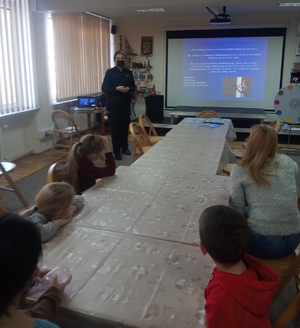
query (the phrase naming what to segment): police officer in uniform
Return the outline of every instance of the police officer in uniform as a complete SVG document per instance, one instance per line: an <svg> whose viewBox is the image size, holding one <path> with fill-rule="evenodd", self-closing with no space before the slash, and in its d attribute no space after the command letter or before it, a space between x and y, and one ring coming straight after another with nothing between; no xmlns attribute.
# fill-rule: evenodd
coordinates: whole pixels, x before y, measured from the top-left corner
<svg viewBox="0 0 300 328"><path fill-rule="evenodd" d="M101 90L107 94L107 103L106 103L108 114L108 121L111 128L111 133L113 148L113 152L116 160L121 160L121 152L127 155L132 155L128 147L128 129L130 121L130 110L132 95L135 89L135 82L133 76L132 71L124 67L125 61L124 55L122 51L117 51L114 55L114 60L116 65L114 68L108 69L104 78Z"/></svg>

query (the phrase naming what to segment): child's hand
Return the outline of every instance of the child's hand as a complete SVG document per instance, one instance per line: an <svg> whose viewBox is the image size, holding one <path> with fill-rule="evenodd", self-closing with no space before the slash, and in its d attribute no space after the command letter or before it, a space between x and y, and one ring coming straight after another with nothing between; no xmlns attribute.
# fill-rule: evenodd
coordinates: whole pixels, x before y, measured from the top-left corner
<svg viewBox="0 0 300 328"><path fill-rule="evenodd" d="M102 136L101 137L102 143L106 153L109 152L110 152L109 142L108 141L106 137Z"/></svg>
<svg viewBox="0 0 300 328"><path fill-rule="evenodd" d="M65 213L65 216L63 218L73 217L75 213L76 213L78 209L76 205L72 204L71 204Z"/></svg>
<svg viewBox="0 0 300 328"><path fill-rule="evenodd" d="M70 276L63 281L64 282L58 283L57 279L57 275L54 275L53 278L52 286L57 288L58 289L63 293L66 286L67 285L69 284L72 279L72 275L68 275Z"/></svg>
<svg viewBox="0 0 300 328"><path fill-rule="evenodd" d="M53 220L53 222L57 229L58 229L63 226L67 224L72 221L73 217L71 216L63 218Z"/></svg>
<svg viewBox="0 0 300 328"><path fill-rule="evenodd" d="M47 268L43 268L41 269L40 269L38 277L36 277L36 281L37 283L41 283L44 276L52 270Z"/></svg>

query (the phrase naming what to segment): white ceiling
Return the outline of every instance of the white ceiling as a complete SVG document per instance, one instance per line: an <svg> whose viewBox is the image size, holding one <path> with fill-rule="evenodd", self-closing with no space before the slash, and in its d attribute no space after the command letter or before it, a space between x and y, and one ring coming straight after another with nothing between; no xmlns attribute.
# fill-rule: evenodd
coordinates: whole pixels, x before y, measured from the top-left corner
<svg viewBox="0 0 300 328"><path fill-rule="evenodd" d="M300 7L281 8L277 7L280 0L229 0L225 1L201 0L114 0L35 0L35 10L43 12L75 12L90 11L111 19L118 18L142 18L196 16L199 15L209 15L206 6L210 7L215 13L222 13L223 4L227 6L227 13L231 15L231 19L234 24L234 17L239 14L264 13L268 15L269 13L282 14L282 15L300 13ZM157 7L166 9L165 13L138 13L135 9L142 9L157 8ZM291 3L296 1L289 0Z"/></svg>

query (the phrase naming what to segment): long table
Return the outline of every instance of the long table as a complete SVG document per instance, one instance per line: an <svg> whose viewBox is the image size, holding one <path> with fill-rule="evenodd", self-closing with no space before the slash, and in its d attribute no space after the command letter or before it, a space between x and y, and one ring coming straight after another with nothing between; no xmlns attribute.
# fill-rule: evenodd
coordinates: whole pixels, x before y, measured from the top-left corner
<svg viewBox="0 0 300 328"><path fill-rule="evenodd" d="M67 265L71 270L73 278L65 291L66 297L62 305L61 319L68 321L68 325L75 327L112 327L205 327L204 291L214 266L210 256L203 256L198 247L199 243L198 220L203 210L212 204L228 204L228 177L216 175L219 169L219 163L226 150L226 140L235 136L228 132L232 129L230 121L226 120L215 129L199 128L203 121L196 119L190 120L186 119L167 134L165 138L129 167L120 166L114 176L106 178L85 192L85 206L72 222L60 230L56 236L44 245L43 266L52 267L62 264Z"/></svg>

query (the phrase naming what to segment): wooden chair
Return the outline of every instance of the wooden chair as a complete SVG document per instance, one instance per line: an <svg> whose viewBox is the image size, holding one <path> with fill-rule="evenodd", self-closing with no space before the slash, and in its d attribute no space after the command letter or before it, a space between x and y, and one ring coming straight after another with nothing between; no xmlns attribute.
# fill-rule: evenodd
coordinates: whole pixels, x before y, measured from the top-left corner
<svg viewBox="0 0 300 328"><path fill-rule="evenodd" d="M50 166L47 175L47 183L57 182L61 182L65 179L63 179L62 171L66 163L66 161L64 160L59 160Z"/></svg>
<svg viewBox="0 0 300 328"><path fill-rule="evenodd" d="M197 118L220 118L220 115L216 112L212 110L205 110L201 112L197 115Z"/></svg>
<svg viewBox="0 0 300 328"><path fill-rule="evenodd" d="M64 111L60 110L56 110L52 113L53 127L53 136L52 153L58 150L63 152L68 153L71 148L72 148L74 141L79 140L80 136L80 131L71 115Z"/></svg>
<svg viewBox="0 0 300 328"><path fill-rule="evenodd" d="M0 189L11 192L15 192L17 196L22 203L25 207L28 207L28 203L27 202L18 188L11 178L7 171L9 171L15 168L15 164L8 162L0 162L0 170L7 181L9 183L10 187L0 186ZM4 206L1 203L1 211L6 211Z"/></svg>
<svg viewBox="0 0 300 328"><path fill-rule="evenodd" d="M293 278L295 278L297 283L299 279L298 275L300 274L300 243L298 247L294 253L288 256L274 260L271 260L256 258L260 261L277 271L281 276L280 286L277 292L274 297L274 300L279 296ZM275 322L272 324L272 328L285 328L291 321L300 311L300 293L297 285L297 293L294 298L277 318Z"/></svg>
<svg viewBox="0 0 300 328"><path fill-rule="evenodd" d="M225 165L222 172L224 175L230 176L231 171L234 164L235 163L229 163Z"/></svg>
<svg viewBox="0 0 300 328"><path fill-rule="evenodd" d="M278 133L280 126L280 121L276 120L274 121L269 125L275 130L276 133Z"/></svg>
<svg viewBox="0 0 300 328"><path fill-rule="evenodd" d="M129 126L129 129L132 137L135 143L135 146L133 156L133 162L141 156L151 148L153 146L149 146L147 141L141 129L136 123L132 122L131 122Z"/></svg>
<svg viewBox="0 0 300 328"><path fill-rule="evenodd" d="M151 146L155 144L160 141L163 137L158 135L150 119L145 115L143 114L139 116L139 123L141 130L144 135L148 145ZM146 126L148 129L148 133L145 128Z"/></svg>

